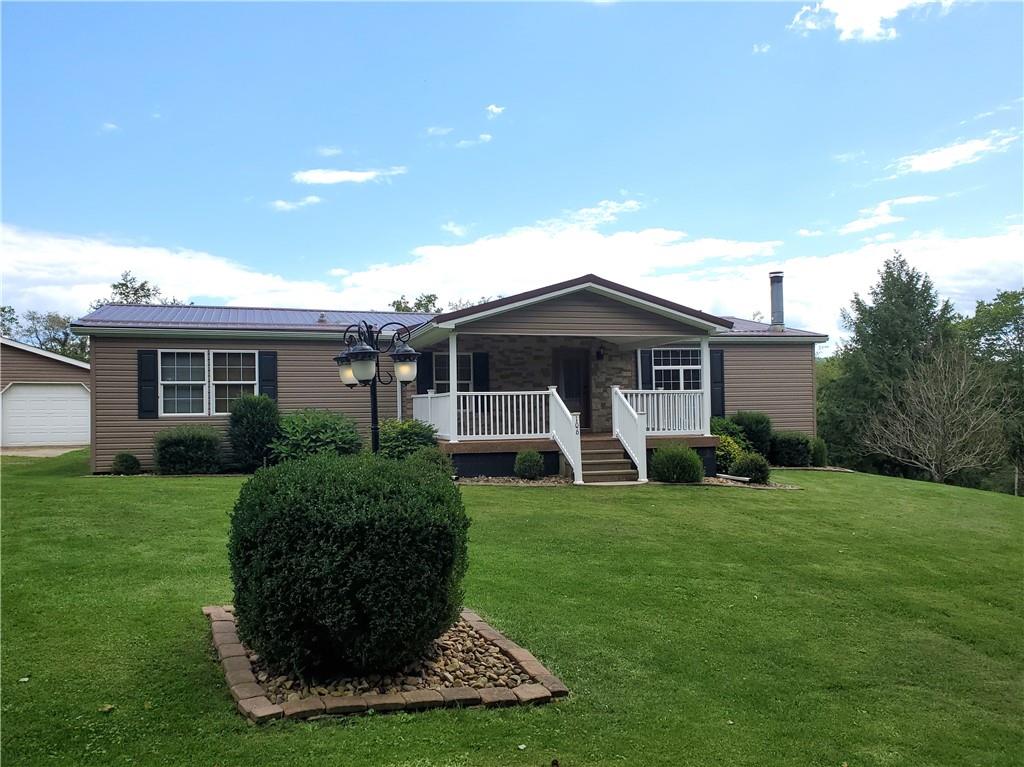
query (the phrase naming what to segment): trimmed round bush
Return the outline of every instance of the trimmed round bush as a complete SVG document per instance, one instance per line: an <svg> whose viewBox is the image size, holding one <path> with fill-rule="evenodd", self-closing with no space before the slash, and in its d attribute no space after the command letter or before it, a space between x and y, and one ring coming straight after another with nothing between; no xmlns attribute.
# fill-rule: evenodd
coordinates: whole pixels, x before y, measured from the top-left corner
<svg viewBox="0 0 1024 767"><path fill-rule="evenodd" d="M450 478L454 475L455 471L451 457L436 447L420 447L407 456L407 460L412 461L420 462L441 471L444 475Z"/></svg>
<svg viewBox="0 0 1024 767"><path fill-rule="evenodd" d="M239 636L274 669L307 678L346 673L384 672L398 669L421 657L431 643L456 621L462 601L462 579L466 569L468 520L458 487L428 462L412 460L397 461L366 453L350 456L324 454L259 470L243 485L231 516L228 548Z"/></svg>
<svg viewBox="0 0 1024 767"><path fill-rule="evenodd" d="M756 411L740 411L729 417L731 421L742 429L745 437L751 448L766 457L770 454L772 430L771 419L764 413Z"/></svg>
<svg viewBox="0 0 1024 767"><path fill-rule="evenodd" d="M730 473L735 476L746 477L753 483L760 484L768 484L770 477L770 467L767 460L759 453L751 451L742 454L734 463Z"/></svg>
<svg viewBox="0 0 1024 767"><path fill-rule="evenodd" d="M773 464L777 466L811 466L811 440L805 433L791 432L776 432L772 434L770 457Z"/></svg>
<svg viewBox="0 0 1024 767"><path fill-rule="evenodd" d="M728 436L738 444L742 450L750 450L751 446L745 435L742 427L727 418L715 416L711 420L710 428L711 434L719 437Z"/></svg>
<svg viewBox="0 0 1024 767"><path fill-rule="evenodd" d="M113 474L120 475L135 475L141 472L141 463L135 455L125 452L121 452L116 454L112 462L111 470Z"/></svg>
<svg viewBox="0 0 1024 767"><path fill-rule="evenodd" d="M271 458L270 444L278 437L280 430L280 417L276 401L265 395L240 397L232 403L228 434L232 450L233 459L241 470L248 472L265 465Z"/></svg>
<svg viewBox="0 0 1024 767"><path fill-rule="evenodd" d="M534 480L541 478L544 474L544 463L543 458L538 451L529 450L517 453L514 464L514 474L521 479Z"/></svg>
<svg viewBox="0 0 1024 767"><path fill-rule="evenodd" d="M694 483L701 482L704 477L704 468L703 461L698 453L687 445L679 444L671 444L654 450L649 463L648 470L651 478L657 481L672 483Z"/></svg>
<svg viewBox="0 0 1024 767"><path fill-rule="evenodd" d="M819 437L814 437L811 441L811 465L817 467L825 467L829 465L828 452L827 445L823 439Z"/></svg>
<svg viewBox="0 0 1024 767"><path fill-rule="evenodd" d="M718 472L728 474L736 460L745 452L735 439L727 435L719 436L719 444L716 450L716 462Z"/></svg>
<svg viewBox="0 0 1024 767"><path fill-rule="evenodd" d="M204 474L215 473L221 470L222 463L221 434L211 426L185 424L157 432L154 439L154 461L158 474Z"/></svg>
<svg viewBox="0 0 1024 767"><path fill-rule="evenodd" d="M379 434L379 453L385 457L398 458L403 458L424 447L434 447L436 443L436 430L434 426L414 419L410 420L387 419L380 423Z"/></svg>
<svg viewBox="0 0 1024 767"><path fill-rule="evenodd" d="M284 416L280 419L280 435L271 444L271 451L274 458L279 461L303 458L326 452L342 455L358 453L362 447L362 439L354 421L344 414L325 410L311 409L303 409Z"/></svg>

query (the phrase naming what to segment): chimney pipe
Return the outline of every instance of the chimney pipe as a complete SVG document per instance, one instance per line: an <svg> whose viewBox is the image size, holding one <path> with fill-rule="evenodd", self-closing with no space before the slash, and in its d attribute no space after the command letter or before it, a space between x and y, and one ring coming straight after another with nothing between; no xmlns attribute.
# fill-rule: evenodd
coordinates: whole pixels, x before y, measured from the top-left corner
<svg viewBox="0 0 1024 767"><path fill-rule="evenodd" d="M780 270L769 273L771 289L771 331L782 332L784 329L783 274Z"/></svg>

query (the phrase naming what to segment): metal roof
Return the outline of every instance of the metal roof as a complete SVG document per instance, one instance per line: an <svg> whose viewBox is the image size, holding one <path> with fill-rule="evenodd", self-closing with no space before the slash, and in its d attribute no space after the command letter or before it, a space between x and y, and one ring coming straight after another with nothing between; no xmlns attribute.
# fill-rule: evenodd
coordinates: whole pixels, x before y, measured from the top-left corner
<svg viewBox="0 0 1024 767"><path fill-rule="evenodd" d="M734 317L724 317L734 323L731 330L717 332L715 336L775 337L792 338L804 337L813 338L819 338L826 337L825 334L804 330L786 327L781 331L772 330L770 324Z"/></svg>

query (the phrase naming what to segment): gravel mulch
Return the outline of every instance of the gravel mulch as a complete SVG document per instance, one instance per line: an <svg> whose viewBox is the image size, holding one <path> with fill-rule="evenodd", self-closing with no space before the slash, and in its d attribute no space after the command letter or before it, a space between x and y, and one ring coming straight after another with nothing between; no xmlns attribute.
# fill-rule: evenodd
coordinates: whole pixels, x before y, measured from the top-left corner
<svg viewBox="0 0 1024 767"><path fill-rule="evenodd" d="M506 485L529 486L544 486L567 485L572 484L572 478L555 475L545 477L535 480L527 480L516 477L475 477L459 478L458 484L477 485Z"/></svg>

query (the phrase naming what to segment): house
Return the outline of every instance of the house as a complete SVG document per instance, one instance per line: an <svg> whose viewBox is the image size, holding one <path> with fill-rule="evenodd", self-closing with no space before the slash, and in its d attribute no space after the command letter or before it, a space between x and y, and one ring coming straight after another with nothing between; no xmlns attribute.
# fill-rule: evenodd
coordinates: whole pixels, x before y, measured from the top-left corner
<svg viewBox="0 0 1024 767"><path fill-rule="evenodd" d="M768 324L716 316L591 275L443 314L322 311L230 307L106 305L74 323L75 332L90 336L93 371L93 471L108 471L115 453L130 451L149 467L155 432L176 424L202 422L226 428L231 401L242 394L261 392L276 398L283 412L309 406L346 412L367 432L370 418L369 391L340 385L335 362L347 325L364 320L377 328L394 321L412 328L410 343L421 353L415 386L379 386L380 418L413 417L433 424L462 475L510 474L516 451L540 450L550 473L563 469L578 482L646 478L647 454L661 443L682 441L699 450L712 474L717 438L710 436L710 417L753 408L768 413L779 428L815 433L814 348L826 335L784 327L781 273L771 273L772 322ZM380 365L386 374L392 363L382 354Z"/></svg>
<svg viewBox="0 0 1024 767"><path fill-rule="evenodd" d="M89 444L90 440L90 367L87 363L0 336L0 444L4 447L72 446Z"/></svg>

